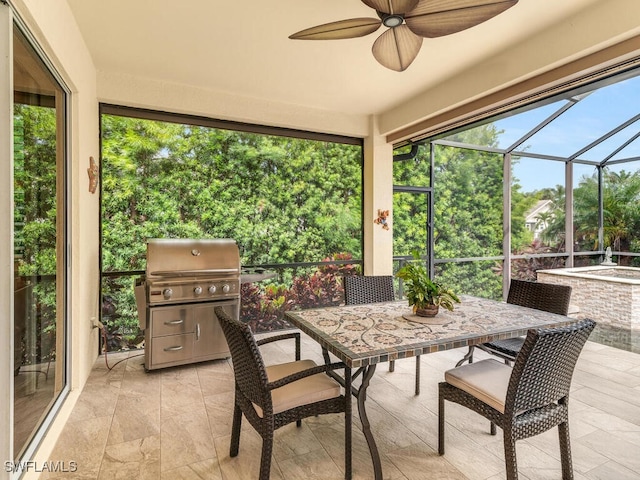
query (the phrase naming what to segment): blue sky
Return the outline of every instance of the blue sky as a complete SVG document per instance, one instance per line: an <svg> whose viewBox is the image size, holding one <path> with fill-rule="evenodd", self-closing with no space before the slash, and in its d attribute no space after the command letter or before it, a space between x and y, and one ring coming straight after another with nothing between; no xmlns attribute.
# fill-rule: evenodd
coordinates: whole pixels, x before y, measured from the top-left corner
<svg viewBox="0 0 640 480"><path fill-rule="evenodd" d="M527 141L524 147L518 149L538 153L559 156L569 156L596 140L609 131L640 113L640 77L636 77L596 90ZM514 174L519 180L525 192L547 187L553 187L564 180L564 163L553 161L534 159L522 159L514 169ZM562 101L494 122L499 130L504 130L499 139L499 148L507 148L566 102ZM584 159L600 161L611 153L621 144L638 132L640 125L640 120L579 157ZM640 138L612 158L640 157ZM576 183L583 174L591 174L595 171L594 167L586 165L576 165L574 175ZM613 169L637 170L640 164L634 162L629 164L614 166Z"/></svg>

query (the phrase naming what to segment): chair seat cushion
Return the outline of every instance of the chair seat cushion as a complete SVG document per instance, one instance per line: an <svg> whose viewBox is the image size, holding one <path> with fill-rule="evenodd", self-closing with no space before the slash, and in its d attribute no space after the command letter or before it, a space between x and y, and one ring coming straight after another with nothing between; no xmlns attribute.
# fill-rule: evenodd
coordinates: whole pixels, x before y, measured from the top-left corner
<svg viewBox="0 0 640 480"><path fill-rule="evenodd" d="M338 397L341 392L340 384L324 373L320 373L296 381L279 388L272 390L273 410L275 414L303 405L314 403L320 401ZM272 382L289 375L309 369L318 365L312 360L300 360L266 367L266 371L269 382ZM261 407L255 406L257 413L261 418L262 412Z"/></svg>
<svg viewBox="0 0 640 480"><path fill-rule="evenodd" d="M512 368L505 364L494 359L488 359L454 368L445 372L445 381L450 384L466 392L504 414L505 400L511 374Z"/></svg>

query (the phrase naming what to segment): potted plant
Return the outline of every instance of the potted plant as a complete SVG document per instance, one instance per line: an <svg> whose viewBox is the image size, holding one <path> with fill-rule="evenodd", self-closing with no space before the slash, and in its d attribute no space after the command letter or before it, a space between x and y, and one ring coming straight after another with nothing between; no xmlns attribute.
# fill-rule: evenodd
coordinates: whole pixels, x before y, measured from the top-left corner
<svg viewBox="0 0 640 480"><path fill-rule="evenodd" d="M408 263L404 266L396 273L396 277L402 279L404 283L404 289L410 306L413 306L413 311L416 315L429 317L437 314L441 306L452 312L454 308L454 303L460 303L458 296L449 288L441 284L430 279L428 274L423 264L419 262L420 258L419 252L414 251L413 254L414 261Z"/></svg>

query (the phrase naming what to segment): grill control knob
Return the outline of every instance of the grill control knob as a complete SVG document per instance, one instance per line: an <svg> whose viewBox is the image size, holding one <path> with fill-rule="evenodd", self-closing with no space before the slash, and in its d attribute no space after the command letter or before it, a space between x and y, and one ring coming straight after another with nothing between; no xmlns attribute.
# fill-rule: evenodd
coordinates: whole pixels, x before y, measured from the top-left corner
<svg viewBox="0 0 640 480"><path fill-rule="evenodd" d="M223 293L229 293L230 289L230 286L227 284L226 284L222 287Z"/></svg>
<svg viewBox="0 0 640 480"><path fill-rule="evenodd" d="M198 296L202 294L203 290L201 286L196 286L193 291L196 296Z"/></svg>
<svg viewBox="0 0 640 480"><path fill-rule="evenodd" d="M217 289L215 285L210 285L208 289L208 292L211 294L215 294Z"/></svg>
<svg viewBox="0 0 640 480"><path fill-rule="evenodd" d="M172 297L173 293L172 289L171 288L167 288L163 290L163 294L164 298L168 300L169 299Z"/></svg>

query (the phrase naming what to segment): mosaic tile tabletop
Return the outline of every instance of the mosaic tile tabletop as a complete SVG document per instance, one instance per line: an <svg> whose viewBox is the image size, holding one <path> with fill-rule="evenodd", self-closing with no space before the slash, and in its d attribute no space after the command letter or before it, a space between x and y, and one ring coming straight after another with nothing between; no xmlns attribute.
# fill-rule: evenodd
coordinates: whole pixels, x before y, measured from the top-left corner
<svg viewBox="0 0 640 480"><path fill-rule="evenodd" d="M574 321L568 317L491 300L468 296L461 296L461 303L456 305L453 313L441 308L439 314L432 319L425 319L426 323L419 323L406 319L413 313L406 300L391 302L320 308L286 313L288 320L322 345L352 368L491 341L525 335L530 328L555 327Z"/></svg>

